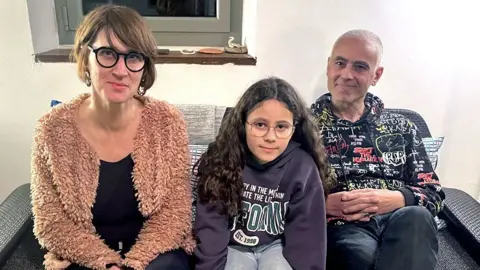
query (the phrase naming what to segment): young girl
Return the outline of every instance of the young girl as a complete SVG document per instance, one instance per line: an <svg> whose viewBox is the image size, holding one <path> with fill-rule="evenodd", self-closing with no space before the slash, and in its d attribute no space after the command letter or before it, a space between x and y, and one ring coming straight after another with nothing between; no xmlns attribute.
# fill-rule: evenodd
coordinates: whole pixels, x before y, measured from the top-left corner
<svg viewBox="0 0 480 270"><path fill-rule="evenodd" d="M318 269L325 269L326 251L326 233L325 192L332 185L327 162L318 133L303 102L290 84L278 78L268 78L253 84L244 94L223 123L216 141L210 144L207 150L193 169L198 169L198 197L196 209L195 233L198 239L198 244L195 254L197 258L196 270L234 269L274 269L278 270L289 269L303 270Z"/></svg>

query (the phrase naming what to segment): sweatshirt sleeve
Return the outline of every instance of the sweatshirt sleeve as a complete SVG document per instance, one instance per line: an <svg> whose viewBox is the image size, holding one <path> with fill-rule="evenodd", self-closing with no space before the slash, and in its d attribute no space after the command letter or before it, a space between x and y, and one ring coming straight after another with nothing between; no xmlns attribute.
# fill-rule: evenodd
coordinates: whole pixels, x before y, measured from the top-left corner
<svg viewBox="0 0 480 270"><path fill-rule="evenodd" d="M195 270L224 270L227 260L228 246L230 239L228 216L220 214L218 210L220 206L209 204L202 204L197 199L196 208L196 214L194 230L198 241L197 247L195 253L197 260Z"/></svg>
<svg viewBox="0 0 480 270"><path fill-rule="evenodd" d="M116 264L120 265L121 261L120 255L108 247L93 231L89 231L68 218L64 212L57 192L52 181L52 175L48 163L48 151L46 151L44 136L42 130L37 128L36 134L34 138L31 165L31 188L32 208L34 219L34 234L38 240L40 245L59 258L94 269L106 269L106 265L111 264Z"/></svg>
<svg viewBox="0 0 480 270"><path fill-rule="evenodd" d="M415 124L410 121L409 122L411 128L409 133L405 135L408 142L406 148L407 162L406 160L407 168L404 172L404 179L406 186L400 189L405 198L405 202L406 206L417 205L425 207L435 216L443 209L443 201L445 198L445 194L441 187L438 177L434 170L426 153L422 140L418 134L420 134Z"/></svg>
<svg viewBox="0 0 480 270"><path fill-rule="evenodd" d="M171 161L169 179L167 180L164 188L169 191L168 200L155 212L146 220L136 242L129 252L125 256L124 265L134 269L145 269L150 262L155 259L158 255L174 249L181 248L192 233L191 226L191 189L189 175L189 158L188 141L186 124L179 111L175 110L173 123L164 129L168 128L165 144L163 148L165 160Z"/></svg>
<svg viewBox="0 0 480 270"><path fill-rule="evenodd" d="M284 235L285 239L285 246L283 252L284 256L293 269L304 270L302 269L317 270L324 270L326 266L326 251L327 247L325 197L318 170L313 166L310 170L307 183L304 187L293 194L288 206Z"/></svg>

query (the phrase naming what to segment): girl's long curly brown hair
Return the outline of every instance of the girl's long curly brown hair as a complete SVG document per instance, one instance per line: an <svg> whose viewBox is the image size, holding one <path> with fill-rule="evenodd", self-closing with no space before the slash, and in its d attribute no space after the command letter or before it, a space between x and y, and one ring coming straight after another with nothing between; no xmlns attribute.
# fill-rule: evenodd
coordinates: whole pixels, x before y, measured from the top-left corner
<svg viewBox="0 0 480 270"><path fill-rule="evenodd" d="M284 80L275 77L271 77L257 82L248 88L232 111L227 115L220 128L219 133L215 141L209 144L208 148L192 169L198 177L198 198L202 203L221 204L221 212L231 217L236 217L241 209L241 204L243 188L242 172L246 162L246 155L249 151L246 142L246 134L245 125L247 117L251 111L257 108L263 101L275 99L285 104L292 113L296 124L292 140L299 143L302 149L312 156L318 168L324 189L326 193L333 187L334 182L318 129L311 119L309 111L300 97L291 85Z"/></svg>

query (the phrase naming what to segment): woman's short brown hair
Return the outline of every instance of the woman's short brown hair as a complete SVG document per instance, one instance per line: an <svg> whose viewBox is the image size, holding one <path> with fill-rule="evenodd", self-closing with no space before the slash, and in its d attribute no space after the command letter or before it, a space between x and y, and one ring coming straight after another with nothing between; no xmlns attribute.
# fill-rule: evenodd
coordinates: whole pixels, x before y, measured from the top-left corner
<svg viewBox="0 0 480 270"><path fill-rule="evenodd" d="M145 54L147 58L143 72L143 76L140 85L146 91L152 86L156 78L155 59L157 46L154 36L140 14L134 10L128 7L117 5L107 4L98 6L87 14L77 30L75 35L74 46L71 55L73 60L77 62L77 73L80 79L85 82L88 80L86 73L88 70L88 58L90 51L88 48L95 40L99 32L104 30L111 45L110 37L112 33L123 45L132 50Z"/></svg>

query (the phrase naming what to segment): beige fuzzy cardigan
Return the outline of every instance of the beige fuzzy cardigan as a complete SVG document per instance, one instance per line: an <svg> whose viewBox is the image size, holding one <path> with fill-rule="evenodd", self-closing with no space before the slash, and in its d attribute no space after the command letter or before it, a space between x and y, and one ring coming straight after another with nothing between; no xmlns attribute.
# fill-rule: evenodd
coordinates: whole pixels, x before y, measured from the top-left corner
<svg viewBox="0 0 480 270"><path fill-rule="evenodd" d="M34 233L42 247L48 251L44 264L47 269L63 269L72 262L94 269L105 269L106 265L112 263L129 266L135 269L144 269L157 255L180 247L189 252L193 252L194 242L191 233L191 193L189 181L189 162L188 141L185 121L178 110L165 102L146 97L138 97L145 105L134 143L132 157L134 161L133 182L139 202L139 210L147 219L134 245L123 261L119 254L107 246L96 232L92 222L92 208L95 200L98 183L100 160L80 133L76 123L76 117L80 104L91 95L83 94L67 103L61 104L55 107L38 121L34 136L31 169L31 188L34 222Z"/></svg>

